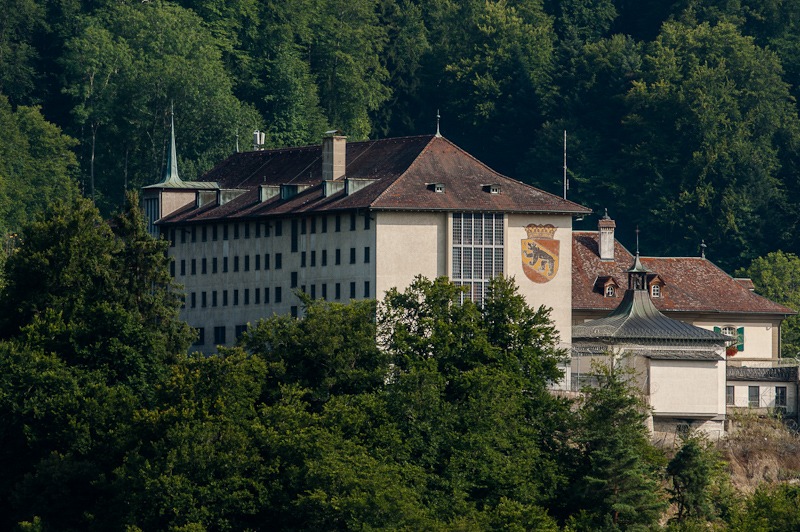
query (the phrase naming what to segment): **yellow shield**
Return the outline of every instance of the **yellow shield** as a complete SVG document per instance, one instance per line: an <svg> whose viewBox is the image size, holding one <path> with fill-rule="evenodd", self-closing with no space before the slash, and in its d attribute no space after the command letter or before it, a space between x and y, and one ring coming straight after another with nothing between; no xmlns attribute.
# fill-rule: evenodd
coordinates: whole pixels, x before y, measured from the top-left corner
<svg viewBox="0 0 800 532"><path fill-rule="evenodd" d="M552 238L555 232L556 228L550 224L543 225L529 224L526 229L529 238L521 240L521 251L523 271L530 280L537 283L546 283L553 279L558 271L560 242Z"/></svg>

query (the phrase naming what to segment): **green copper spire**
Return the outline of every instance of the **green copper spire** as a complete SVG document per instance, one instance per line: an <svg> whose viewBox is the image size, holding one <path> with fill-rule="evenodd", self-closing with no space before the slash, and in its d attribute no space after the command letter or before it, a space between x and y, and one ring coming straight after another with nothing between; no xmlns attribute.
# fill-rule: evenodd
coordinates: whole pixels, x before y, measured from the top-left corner
<svg viewBox="0 0 800 532"><path fill-rule="evenodd" d="M174 115L174 109L171 105L171 129L170 150L169 150L167 163L164 174L164 178L161 184L179 185L183 183L178 173L176 145L175 138Z"/></svg>

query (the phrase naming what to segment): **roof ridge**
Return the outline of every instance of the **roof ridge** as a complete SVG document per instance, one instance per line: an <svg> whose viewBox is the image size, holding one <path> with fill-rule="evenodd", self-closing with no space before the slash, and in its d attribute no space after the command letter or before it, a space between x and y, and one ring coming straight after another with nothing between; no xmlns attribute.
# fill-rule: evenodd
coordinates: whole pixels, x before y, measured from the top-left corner
<svg viewBox="0 0 800 532"><path fill-rule="evenodd" d="M374 206L402 177L406 175L409 171L430 146L435 138L443 139L443 137L437 137L433 135L402 173L396 176L388 186L377 196L370 202L370 207Z"/></svg>

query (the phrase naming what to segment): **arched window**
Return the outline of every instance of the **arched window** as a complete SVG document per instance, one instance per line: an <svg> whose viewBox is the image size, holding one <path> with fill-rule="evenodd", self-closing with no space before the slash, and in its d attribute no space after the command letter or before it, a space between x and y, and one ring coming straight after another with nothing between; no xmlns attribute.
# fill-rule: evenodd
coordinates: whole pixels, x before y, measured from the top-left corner
<svg viewBox="0 0 800 532"><path fill-rule="evenodd" d="M615 297L615 287L612 285L607 285L605 289L605 297Z"/></svg>
<svg viewBox="0 0 800 532"><path fill-rule="evenodd" d="M662 297L661 296L661 286L658 284L653 284L651 287L651 297L656 298Z"/></svg>

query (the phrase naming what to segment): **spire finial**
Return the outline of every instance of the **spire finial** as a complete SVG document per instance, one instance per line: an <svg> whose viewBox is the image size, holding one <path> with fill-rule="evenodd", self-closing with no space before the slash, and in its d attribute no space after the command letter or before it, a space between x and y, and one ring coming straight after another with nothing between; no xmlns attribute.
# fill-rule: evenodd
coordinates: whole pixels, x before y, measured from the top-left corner
<svg viewBox="0 0 800 532"><path fill-rule="evenodd" d="M640 230L637 224L636 231L636 254L637 256L640 254L639 245L639 238Z"/></svg>
<svg viewBox="0 0 800 532"><path fill-rule="evenodd" d="M171 130L170 141L170 148L168 154L168 158L163 181L165 183L172 181L181 181L178 171L177 160L177 154L175 137L174 114L174 102L171 101L170 116L171 122L170 126Z"/></svg>
<svg viewBox="0 0 800 532"><path fill-rule="evenodd" d="M436 120L437 118L436 127L436 132L435 136L438 137L442 137L441 133L440 132L440 114L439 109L437 109Z"/></svg>
<svg viewBox="0 0 800 532"><path fill-rule="evenodd" d="M705 259L706 257L705 253L706 251L707 246L702 238L700 247L701 251L701 258Z"/></svg>

